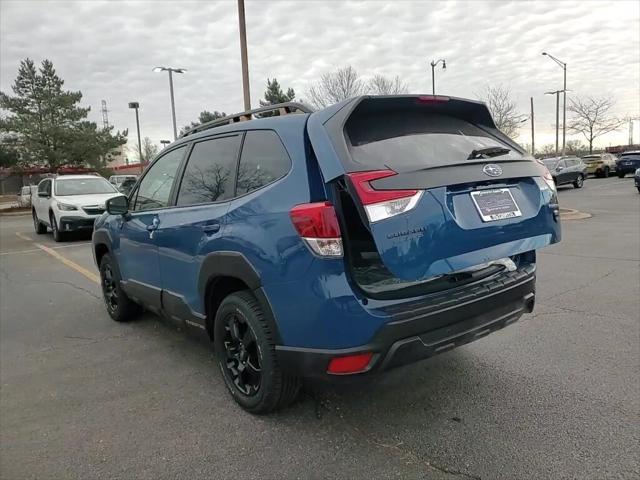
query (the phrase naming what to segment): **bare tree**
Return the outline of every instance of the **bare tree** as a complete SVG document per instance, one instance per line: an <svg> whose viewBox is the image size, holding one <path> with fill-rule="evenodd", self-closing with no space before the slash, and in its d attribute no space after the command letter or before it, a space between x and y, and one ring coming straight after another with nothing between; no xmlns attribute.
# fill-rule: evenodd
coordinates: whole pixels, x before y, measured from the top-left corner
<svg viewBox="0 0 640 480"><path fill-rule="evenodd" d="M318 82L311 86L307 93L310 102L317 108L323 108L352 97L360 95L366 92L366 86L354 68L349 65L331 72L323 74Z"/></svg>
<svg viewBox="0 0 640 480"><path fill-rule="evenodd" d="M368 93L380 95L394 95L408 93L408 85L397 76L393 79L390 79L382 75L375 75L367 84Z"/></svg>
<svg viewBox="0 0 640 480"><path fill-rule="evenodd" d="M516 136L520 127L520 122L523 116L517 112L517 108L515 103L511 97L511 93L508 87L501 85L494 86L496 87L487 86L485 90L479 97L487 104L497 128L506 135L510 137Z"/></svg>
<svg viewBox="0 0 640 480"><path fill-rule="evenodd" d="M142 144L142 150L143 162L148 162L158 153L159 149L157 145L153 143L149 137L144 137Z"/></svg>
<svg viewBox="0 0 640 480"><path fill-rule="evenodd" d="M614 105L613 99L609 97L586 97L582 98L573 98L569 100L568 110L573 113L573 117L568 125L568 129L573 133L582 134L588 143L589 147L589 153L593 153L593 143L596 138L608 133L616 130L624 123L624 119L619 119L611 115L610 111Z"/></svg>

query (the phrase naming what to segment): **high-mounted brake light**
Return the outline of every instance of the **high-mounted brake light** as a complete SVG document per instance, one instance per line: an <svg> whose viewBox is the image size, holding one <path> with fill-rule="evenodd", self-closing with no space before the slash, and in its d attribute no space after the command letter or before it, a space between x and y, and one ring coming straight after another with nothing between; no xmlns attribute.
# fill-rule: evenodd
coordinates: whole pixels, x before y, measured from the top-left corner
<svg viewBox="0 0 640 480"><path fill-rule="evenodd" d="M424 95L423 96L419 96L416 101L416 103L421 104L426 104L443 103L447 102L451 99L450 98L446 96Z"/></svg>
<svg viewBox="0 0 640 480"><path fill-rule="evenodd" d="M340 375L361 373L367 370L370 364L373 354L372 352L368 352L348 356L336 357L331 360L327 369L327 373Z"/></svg>
<svg viewBox="0 0 640 480"><path fill-rule="evenodd" d="M396 172L389 170L378 170L376 171L370 171L349 173L348 176L352 181L359 198L365 209L368 218L370 222L377 222L408 211L414 208L422 195L422 190L376 190L369 182L395 175Z"/></svg>
<svg viewBox="0 0 640 480"><path fill-rule="evenodd" d="M341 257L343 253L342 239L337 217L334 207L330 202L319 202L297 205L290 210L290 217L296 230L310 249L318 256L335 257Z"/></svg>

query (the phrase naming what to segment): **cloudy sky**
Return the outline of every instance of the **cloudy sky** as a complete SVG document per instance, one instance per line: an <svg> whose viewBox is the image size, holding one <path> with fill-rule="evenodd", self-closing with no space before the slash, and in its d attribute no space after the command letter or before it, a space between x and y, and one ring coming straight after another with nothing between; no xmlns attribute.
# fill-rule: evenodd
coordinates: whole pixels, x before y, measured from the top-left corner
<svg viewBox="0 0 640 480"><path fill-rule="evenodd" d="M420 1L409 2L265 1L246 1L246 11L252 105L263 95L266 79L275 77L286 87L292 87L302 99L312 82L323 73L350 63L365 78L379 73L403 78L414 93L429 93L431 83L429 61L445 57L448 70L435 72L437 93L474 98L488 85L508 85L522 113L529 113L529 96L534 98L536 113L536 145L554 142L555 99L543 92L562 88L562 69L540 53L546 50L568 63L568 87L573 95L612 95L616 101L616 116L640 116L640 2L632 1L444 2ZM0 0L0 89L9 91L21 58L51 59L69 90L82 90L84 104L92 106L91 119L100 121L100 103L103 98L108 104L110 122L119 129L129 128L131 143L135 136L135 120L126 103L140 101L141 131L155 142L172 137L167 73L152 73L152 67L159 65L188 68L188 72L175 78L178 126L188 124L202 110L242 111L242 89L236 1L74 2ZM596 143L603 145L627 143L627 126ZM521 133L521 143L530 143L528 126ZM635 124L635 140L640 140L640 121Z"/></svg>

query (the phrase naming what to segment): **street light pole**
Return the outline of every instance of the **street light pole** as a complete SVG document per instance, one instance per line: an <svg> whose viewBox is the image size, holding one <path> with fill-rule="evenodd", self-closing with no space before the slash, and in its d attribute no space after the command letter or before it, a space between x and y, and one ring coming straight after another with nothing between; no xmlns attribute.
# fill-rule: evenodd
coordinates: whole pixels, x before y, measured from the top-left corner
<svg viewBox="0 0 640 480"><path fill-rule="evenodd" d="M559 94L562 90L556 90L558 91L546 92L545 91L545 95L556 95L556 125L555 123L556 132L555 151L556 157L558 156L559 144Z"/></svg>
<svg viewBox="0 0 640 480"><path fill-rule="evenodd" d="M138 144L139 155L140 171L142 174L143 166L143 160L141 144L141 139L139 119L139 112L138 114L139 106L139 102L131 102L128 105L130 109L135 109L136 121Z"/></svg>
<svg viewBox="0 0 640 480"><path fill-rule="evenodd" d="M531 153L533 157L535 154L535 139L534 118L534 110L533 97L530 97L531 111L530 115L531 123Z"/></svg>
<svg viewBox="0 0 640 480"><path fill-rule="evenodd" d="M543 52L542 55L550 58L562 68L563 68L563 125L562 156L565 154L566 144L566 98L567 84L566 80L567 70L567 63L563 62L557 58L547 52Z"/></svg>
<svg viewBox="0 0 640 480"><path fill-rule="evenodd" d="M432 73L432 94L435 95L435 67L436 67L438 63L442 62L442 68L446 70L446 60L444 59L438 59L440 60L430 62Z"/></svg>
<svg viewBox="0 0 640 480"><path fill-rule="evenodd" d="M168 71L169 75L170 97L171 101L172 121L174 137L174 140L177 139L177 129L175 107L174 93L173 82L173 78L172 76L174 72L181 74L188 70L183 68L161 67L155 67L152 71L157 72Z"/></svg>
<svg viewBox="0 0 640 480"><path fill-rule="evenodd" d="M243 86L244 107L247 111L251 109L250 92L249 82L248 59L246 33L246 31L244 0L238 0L239 30L240 37L241 57L242 68Z"/></svg>
<svg viewBox="0 0 640 480"><path fill-rule="evenodd" d="M176 123L175 104L174 96L173 81L172 77L173 71L169 70L170 97L171 101L172 117L174 140L177 139L177 127Z"/></svg>

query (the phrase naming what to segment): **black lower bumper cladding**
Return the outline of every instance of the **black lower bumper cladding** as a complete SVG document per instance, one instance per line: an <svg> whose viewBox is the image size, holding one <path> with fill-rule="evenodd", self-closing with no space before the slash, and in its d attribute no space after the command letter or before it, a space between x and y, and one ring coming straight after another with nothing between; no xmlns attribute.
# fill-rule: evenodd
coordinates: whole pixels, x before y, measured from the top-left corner
<svg viewBox="0 0 640 480"><path fill-rule="evenodd" d="M336 378L326 373L331 358L366 352L375 352L366 373L379 372L421 360L481 338L518 320L522 314L533 311L535 299L535 265L531 264L514 272L503 274L490 281L463 288L456 292L435 296L405 305L390 312L392 319L374 337L368 344L348 349L327 350L280 346L276 347L279 363L283 369L292 374L311 377Z"/></svg>
<svg viewBox="0 0 640 480"><path fill-rule="evenodd" d="M59 223L59 227L60 231L64 232L69 231L88 230L92 230L94 225L95 219L91 218L73 217L61 217Z"/></svg>

